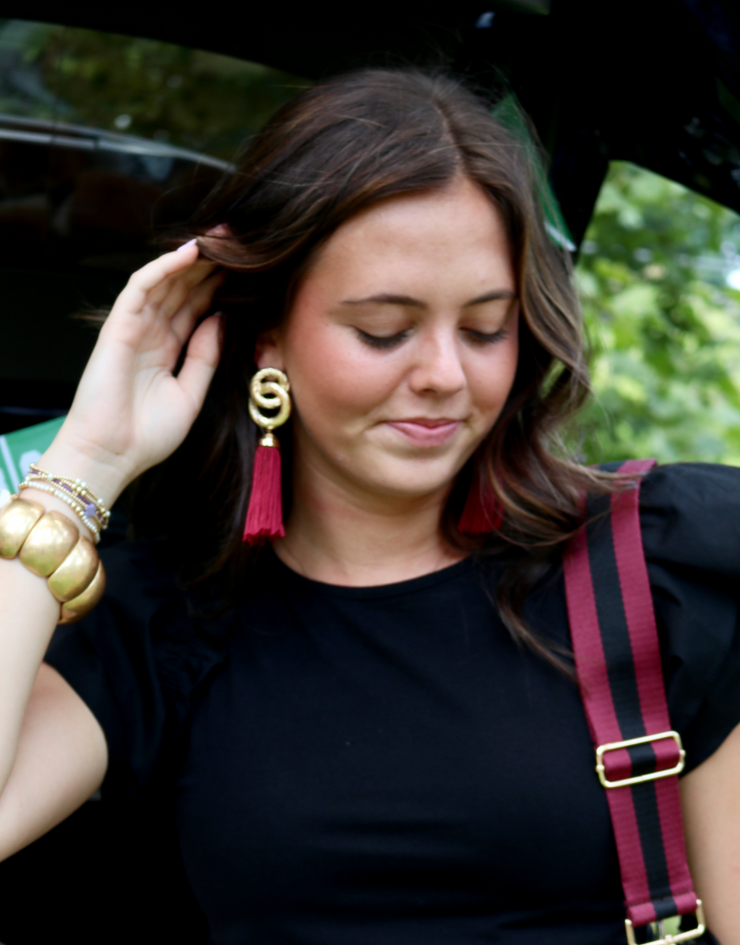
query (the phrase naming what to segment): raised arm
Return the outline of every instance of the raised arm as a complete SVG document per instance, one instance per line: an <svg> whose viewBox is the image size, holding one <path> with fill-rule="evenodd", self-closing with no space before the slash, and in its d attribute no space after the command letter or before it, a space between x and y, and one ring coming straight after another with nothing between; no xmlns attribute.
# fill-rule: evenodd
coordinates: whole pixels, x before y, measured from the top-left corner
<svg viewBox="0 0 740 945"><path fill-rule="evenodd" d="M222 277L212 264L198 259L197 246L189 245L149 263L133 275L112 308L84 373L68 417L39 464L57 475L83 479L110 507L129 483L145 470L162 461L180 445L199 412L219 358L220 342L219 318L210 317L194 328L208 308ZM107 750L102 730L90 710L58 673L41 662L60 615L60 606L44 582L15 559L0 559L0 860L44 833L78 807L101 783L107 767ZM83 533L87 529L64 502L42 491L27 489L22 497L64 514ZM172 373L186 343L188 352L177 377Z"/></svg>

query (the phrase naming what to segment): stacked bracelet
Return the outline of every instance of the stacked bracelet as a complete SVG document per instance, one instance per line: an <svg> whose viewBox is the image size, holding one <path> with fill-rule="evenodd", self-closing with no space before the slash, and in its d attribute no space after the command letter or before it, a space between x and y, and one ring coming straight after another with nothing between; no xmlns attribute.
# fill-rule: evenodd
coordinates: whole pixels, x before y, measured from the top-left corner
<svg viewBox="0 0 740 945"><path fill-rule="evenodd" d="M47 578L47 586L61 606L59 624L73 623L92 609L102 596L105 586L105 572L94 546L65 515L55 511L46 512L42 505L22 499L13 494L10 502L0 509L0 557L8 559L18 557L24 566L38 576Z"/></svg>
<svg viewBox="0 0 740 945"><path fill-rule="evenodd" d="M95 543L99 541L101 531L108 527L111 512L106 509L101 499L81 480L55 476L32 463L26 476L18 487L19 492L27 488L34 488L48 493L65 502L76 514L93 535Z"/></svg>

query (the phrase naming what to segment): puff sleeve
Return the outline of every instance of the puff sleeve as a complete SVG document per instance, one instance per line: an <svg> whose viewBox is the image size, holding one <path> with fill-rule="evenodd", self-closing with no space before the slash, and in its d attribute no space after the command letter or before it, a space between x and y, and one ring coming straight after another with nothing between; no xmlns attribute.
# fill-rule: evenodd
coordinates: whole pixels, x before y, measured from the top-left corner
<svg viewBox="0 0 740 945"><path fill-rule="evenodd" d="M178 587L175 569L168 563L167 542L121 542L102 553L108 579L105 595L99 605L79 623L57 627L44 660L64 677L93 712L105 733L110 761L102 791L130 794L150 786L155 779L166 774L180 732L187 721L192 696L199 683L223 660L229 625L229 618L205 619L193 616L186 594Z"/></svg>
<svg viewBox="0 0 740 945"><path fill-rule="evenodd" d="M641 487L640 511L643 540L660 638L669 710L674 727L681 732L687 752L687 773L711 755L740 721L740 468L707 464L676 464L656 468L645 479Z"/></svg>

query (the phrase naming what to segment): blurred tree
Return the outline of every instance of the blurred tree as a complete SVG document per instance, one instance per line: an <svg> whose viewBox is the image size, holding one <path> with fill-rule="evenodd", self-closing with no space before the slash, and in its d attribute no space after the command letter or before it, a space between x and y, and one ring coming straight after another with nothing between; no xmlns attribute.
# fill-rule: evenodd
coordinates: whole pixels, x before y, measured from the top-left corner
<svg viewBox="0 0 740 945"><path fill-rule="evenodd" d="M740 219L736 214L677 184L629 163L613 162L605 182L575 271L593 352L592 367L594 397L579 417L580 437L575 449L590 462L652 456L660 461L695 460L740 464L740 291L729 287L740 275Z"/></svg>
<svg viewBox="0 0 740 945"><path fill-rule="evenodd" d="M154 139L230 160L246 137L260 127L274 111L309 83L288 74L256 63L158 41L77 28L13 20L0 22L0 51L5 73L0 90L0 111L67 122Z"/></svg>
<svg viewBox="0 0 740 945"><path fill-rule="evenodd" d="M734 271L740 288L740 217L683 187L635 166L614 161L604 185L575 271L593 350L592 370L595 396L581 414L575 450L590 462L649 455L664 461L691 459L740 463L740 291L728 287L727 276ZM19 20L0 20L0 111L132 134L231 160L245 138L261 126L271 113L309 83L259 64L146 39ZM547 219L553 237L565 242L563 223L552 213ZM503 120L514 105L507 98L499 108ZM508 116L518 127L519 115Z"/></svg>

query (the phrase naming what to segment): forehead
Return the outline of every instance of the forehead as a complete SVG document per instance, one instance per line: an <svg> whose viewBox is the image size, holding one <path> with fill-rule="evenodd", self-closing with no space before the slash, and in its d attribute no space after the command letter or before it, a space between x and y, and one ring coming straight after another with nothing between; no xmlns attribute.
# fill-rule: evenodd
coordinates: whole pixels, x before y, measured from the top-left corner
<svg viewBox="0 0 740 945"><path fill-rule="evenodd" d="M430 285L446 278L500 283L513 288L513 275L508 237L500 214L487 194L479 187L465 178L458 178L443 189L387 198L365 209L340 226L319 251L307 274L308 280L328 288L332 284L340 291L347 284L374 282L380 279L392 282L422 281Z"/></svg>

